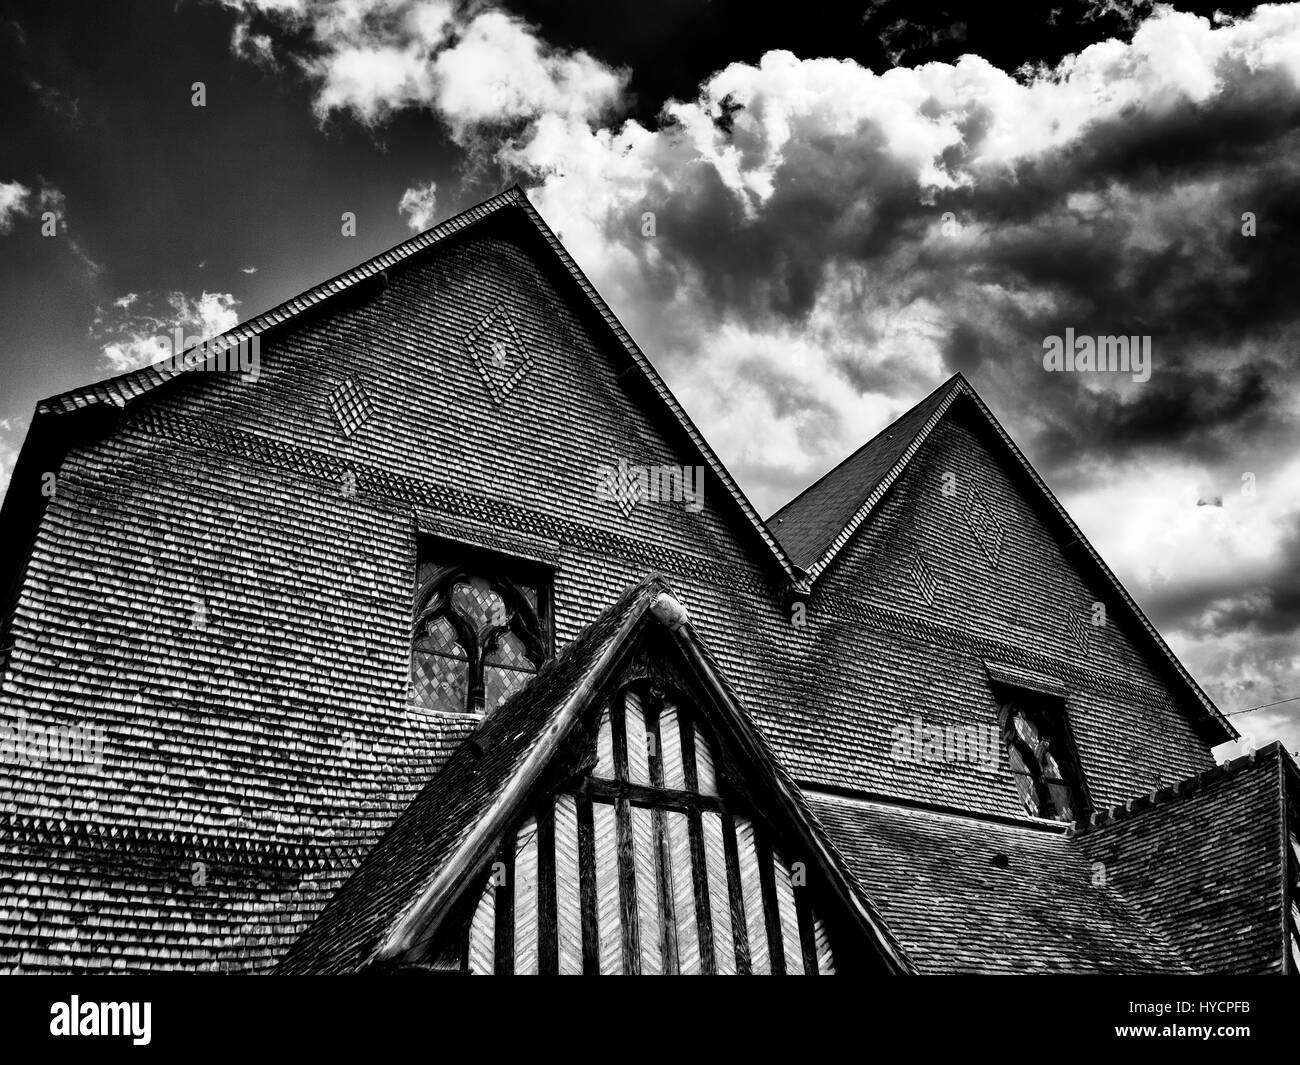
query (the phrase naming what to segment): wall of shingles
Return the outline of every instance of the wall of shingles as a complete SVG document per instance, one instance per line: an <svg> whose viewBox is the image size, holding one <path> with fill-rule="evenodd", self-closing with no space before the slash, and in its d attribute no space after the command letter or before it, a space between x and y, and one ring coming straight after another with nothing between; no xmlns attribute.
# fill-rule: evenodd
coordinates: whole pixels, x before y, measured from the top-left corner
<svg viewBox="0 0 1300 1065"><path fill-rule="evenodd" d="M871 522L823 575L810 606L811 661L853 662L862 679L858 704L832 700L824 731L841 739L823 772L846 783L862 779L859 754L874 751L868 785L887 792L928 793L943 801L991 812L1016 812L1015 790L1004 757L995 772L963 763L915 764L889 758L892 728L919 717L925 724L995 726L998 706L981 659L994 659L1057 677L1069 689L1068 714L1085 775L1096 805L1109 805L1195 774L1214 762L1168 687L1136 649L1130 632L1119 624L1113 594L1087 582L968 424L959 419L942 423ZM1001 547L994 559L976 540L967 517L972 490L984 500L1001 526ZM930 602L914 574L918 554L932 577ZM1106 625L1093 626L1093 603L1106 603ZM943 494L946 473L955 474L954 495Z"/></svg>
<svg viewBox="0 0 1300 1065"><path fill-rule="evenodd" d="M1250 760L1243 758L1209 770L1194 782L1186 782L1179 795L1159 794L1155 803L1110 812L1111 821L1075 837L1074 843L1096 870L1175 946L1197 971L1209 973L1279 973L1283 963L1284 879L1282 865L1282 802L1277 747L1270 747Z"/></svg>
<svg viewBox="0 0 1300 1065"><path fill-rule="evenodd" d="M891 552L909 505L926 502L904 484L875 527L824 580L804 628L793 628L780 605L773 568L711 479L698 515L678 503L641 503L627 516L596 494L596 466L694 463L619 380L620 365L556 281L504 227L492 227L393 273L383 294L308 322L264 344L260 379L248 384L231 374L197 374L145 400L112 437L68 456L37 543L15 624L16 644L0 707L38 723L93 724L105 729L104 765L98 773L55 763L16 765L0 791L11 863L0 920L0 968L31 971L72 967L211 966L200 945L229 941L229 921L252 947L223 950L232 967L262 968L302 930L335 884L475 723L469 717L410 714L404 701L417 516L495 527L560 558L555 584L557 640L563 644L647 571L665 572L780 756L800 777L1007 812L1016 809L1010 780L912 773L887 759L888 727L901 709L924 704L963 720L990 698L967 646L895 620L935 616L909 599ZM1096 685L1076 726L1093 786L1120 799L1136 791L1151 765L1174 774L1203 767L1186 727L1117 636L1096 669L1118 662L1139 687L1121 697ZM961 601L942 617L990 638L1064 657L1048 610L1070 587L1058 563L1018 569L1016 610L983 594L1005 577L979 575L978 558L932 513L923 528L960 578ZM498 405L464 347L466 334L503 304L534 361L528 376ZM352 437L340 431L327 397L347 377L363 386L375 413ZM214 858L203 893L190 884L200 853ZM1043 552L1030 523L1014 537L1017 551ZM986 463L965 455L963 472L996 483ZM104 884L105 862L126 862L129 872ZM84 933L71 940L67 928L102 928L96 950ZM1102 752L1102 745L1128 741L1134 753Z"/></svg>

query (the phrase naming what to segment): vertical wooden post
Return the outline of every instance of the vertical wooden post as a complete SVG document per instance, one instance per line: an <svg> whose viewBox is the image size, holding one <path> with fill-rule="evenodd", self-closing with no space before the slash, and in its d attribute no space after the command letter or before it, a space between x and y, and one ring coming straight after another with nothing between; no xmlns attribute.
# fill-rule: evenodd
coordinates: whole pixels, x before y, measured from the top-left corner
<svg viewBox="0 0 1300 1065"><path fill-rule="evenodd" d="M558 975L558 956L554 801L547 797L539 804L535 814L537 827L538 864L537 916L539 975Z"/></svg>
<svg viewBox="0 0 1300 1065"><path fill-rule="evenodd" d="M730 813L722 816L723 836L728 878L728 890L731 906L731 915L738 975L750 975L752 971L746 923L734 817Z"/></svg>
<svg viewBox="0 0 1300 1065"><path fill-rule="evenodd" d="M594 823L591 798L586 794L581 794L577 799L578 847L582 936L583 969L584 975L598 975L600 971L599 960L599 935L596 896L596 872L594 840Z"/></svg>
<svg viewBox="0 0 1300 1065"><path fill-rule="evenodd" d="M615 800L616 828L620 889L621 925L625 974L641 975L640 945L634 843L631 821L630 800L624 795ZM624 693L619 693L611 703L611 726L616 779L626 782L629 778Z"/></svg>
<svg viewBox="0 0 1300 1065"><path fill-rule="evenodd" d="M769 949L770 966L772 975L785 975L784 941L775 883L774 855L766 833L756 822L754 826L755 845L766 933Z"/></svg>
<svg viewBox="0 0 1300 1065"><path fill-rule="evenodd" d="M495 906L496 932L495 951L495 970L498 975L514 975L514 881L515 871L514 866L516 838L512 833L503 842L497 859L504 867L504 882L496 885Z"/></svg>

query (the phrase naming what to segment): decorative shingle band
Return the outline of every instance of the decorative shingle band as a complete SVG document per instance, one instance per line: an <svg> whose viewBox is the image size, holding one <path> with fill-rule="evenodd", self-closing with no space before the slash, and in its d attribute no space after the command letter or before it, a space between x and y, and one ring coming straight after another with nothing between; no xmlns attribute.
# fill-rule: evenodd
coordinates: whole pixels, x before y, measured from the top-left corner
<svg viewBox="0 0 1300 1065"><path fill-rule="evenodd" d="M0 839L22 845L102 852L124 852L211 862L229 866L243 866L262 871L273 869L296 870L349 869L367 853L368 847L335 843L287 844L236 837L221 837L152 829L125 829L52 816L10 815L0 818Z"/></svg>
<svg viewBox="0 0 1300 1065"><path fill-rule="evenodd" d="M1067 631L1075 647L1080 653L1087 654L1090 648L1088 626L1084 623L1077 606L1072 606L1067 613Z"/></svg>
<svg viewBox="0 0 1300 1065"><path fill-rule="evenodd" d="M293 444L221 426L200 419L152 408L143 412L136 424L149 433L325 481L336 488L346 482L354 486L356 495L369 497L408 513L411 506L421 506L456 517L534 535L566 547L583 549L666 573L700 580L728 590L741 590L776 599L783 589L756 578L749 570L662 547L506 502L481 496L358 463L348 463Z"/></svg>

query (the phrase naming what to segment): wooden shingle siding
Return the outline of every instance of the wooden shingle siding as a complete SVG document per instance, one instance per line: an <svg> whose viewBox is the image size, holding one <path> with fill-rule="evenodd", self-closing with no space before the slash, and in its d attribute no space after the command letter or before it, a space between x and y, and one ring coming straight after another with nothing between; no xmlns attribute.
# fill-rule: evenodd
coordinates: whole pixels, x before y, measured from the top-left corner
<svg viewBox="0 0 1300 1065"><path fill-rule="evenodd" d="M0 858L15 883L13 904L0 913L0 972L269 970L310 924L339 886L479 722L470 716L413 711L407 699L417 528L435 526L460 542L485 544L553 560L555 645L562 648L649 570L661 570L681 593L723 671L784 766L798 779L1010 816L1020 810L1009 778L960 765L938 772L889 759L890 728L917 711L939 725L993 713L983 656L1058 675L1069 686L1071 722L1095 802L1104 805L1205 769L1210 757L1166 687L1118 629L1097 633L1088 654L1068 652L1069 617L1093 596L971 432L943 422L874 518L819 581L801 628L781 603L787 577L716 477L706 479L703 510L642 501L628 515L596 496L599 465L696 466L701 460L681 426L637 397L625 349L513 220L499 217L423 255L391 258L386 284L283 324L262 337L260 380L201 372L154 390L109 382L54 404L61 409L141 394L112 432L67 454L39 528L14 615L0 719L105 728L102 771L51 763L7 765L0 782ZM582 924L584 967L622 967L608 951L610 885L619 904L614 808L579 799L579 874L589 886ZM703 858L701 968L748 969L751 937L733 922L723 825L705 810L689 843ZM503 401L486 387L464 338L503 306L532 364ZM708 746L666 706L658 721L663 778L717 796L720 780ZM1007 521L997 566L972 542L962 513L968 483ZM897 542L925 549L937 580L933 606L907 597ZM364 390L373 414L350 435L341 431L328 399L346 378ZM934 490L935 477L951 468L963 489L954 504ZM612 736L602 726L597 776L614 777ZM633 773L649 772L649 749L637 739L623 751Z"/></svg>
<svg viewBox="0 0 1300 1065"><path fill-rule="evenodd" d="M1197 738L1189 717L1119 625L1117 605L1109 602L1107 626L1092 626L1092 604L1108 599L1102 589L1087 585L1070 559L973 429L958 419L941 423L867 525L844 547L812 592L805 631L795 639L810 673L818 662L835 662L844 690L862 681L862 698L850 707L832 693L814 727L826 741L782 756L796 777L996 814L1020 813L1004 757L996 774L968 764L916 765L890 758L890 730L919 716L932 725L996 724L997 703L980 659L995 658L1061 679L1067 689L1070 723L1094 802L1100 806L1125 801L1134 794L1190 776L1214 764L1207 746ZM979 547L965 513L973 491L1000 517L1003 543L996 565ZM924 549L939 583L933 605L921 598L906 571L908 550ZM1073 615L1083 619L1091 642L1084 654L1070 633ZM955 474L956 494L943 494L945 473Z"/></svg>

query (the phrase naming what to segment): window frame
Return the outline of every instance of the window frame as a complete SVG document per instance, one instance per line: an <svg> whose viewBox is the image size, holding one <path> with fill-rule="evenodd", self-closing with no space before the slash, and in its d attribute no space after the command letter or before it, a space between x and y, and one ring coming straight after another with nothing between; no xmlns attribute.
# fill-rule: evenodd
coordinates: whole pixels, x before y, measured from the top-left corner
<svg viewBox="0 0 1300 1065"><path fill-rule="evenodd" d="M1038 809L1029 815L1058 823L1083 822L1089 818L1094 808L1069 719L1067 700L1064 696L1001 682L994 685L999 707L999 727L1003 748L1008 757L1009 769L1013 777L1020 774L1009 763L1013 749L1028 766ZM1057 764L1061 774L1059 778L1049 777L1047 770L1025 740L1016 733L1013 722L1017 714L1024 714L1043 736L1047 752ZM1074 807L1071 817L1065 819L1051 790L1052 783L1068 790ZM1020 787L1016 786L1017 799L1024 805ZM1050 803L1053 813L1044 813Z"/></svg>
<svg viewBox="0 0 1300 1065"><path fill-rule="evenodd" d="M447 619L466 655L466 705L452 712L484 716L488 712L485 699L487 661L502 634L513 631L537 661L533 676L554 655L553 592L555 567L451 541L421 535L417 542L412 620L409 632L409 683L414 686L416 645L428 623L442 616ZM476 578L486 581L508 604L512 615L508 624L490 627L481 641L476 633L470 633L451 601L451 590L460 582ZM537 602L535 609L523 588L535 589ZM431 569L421 580L420 573L426 565Z"/></svg>

